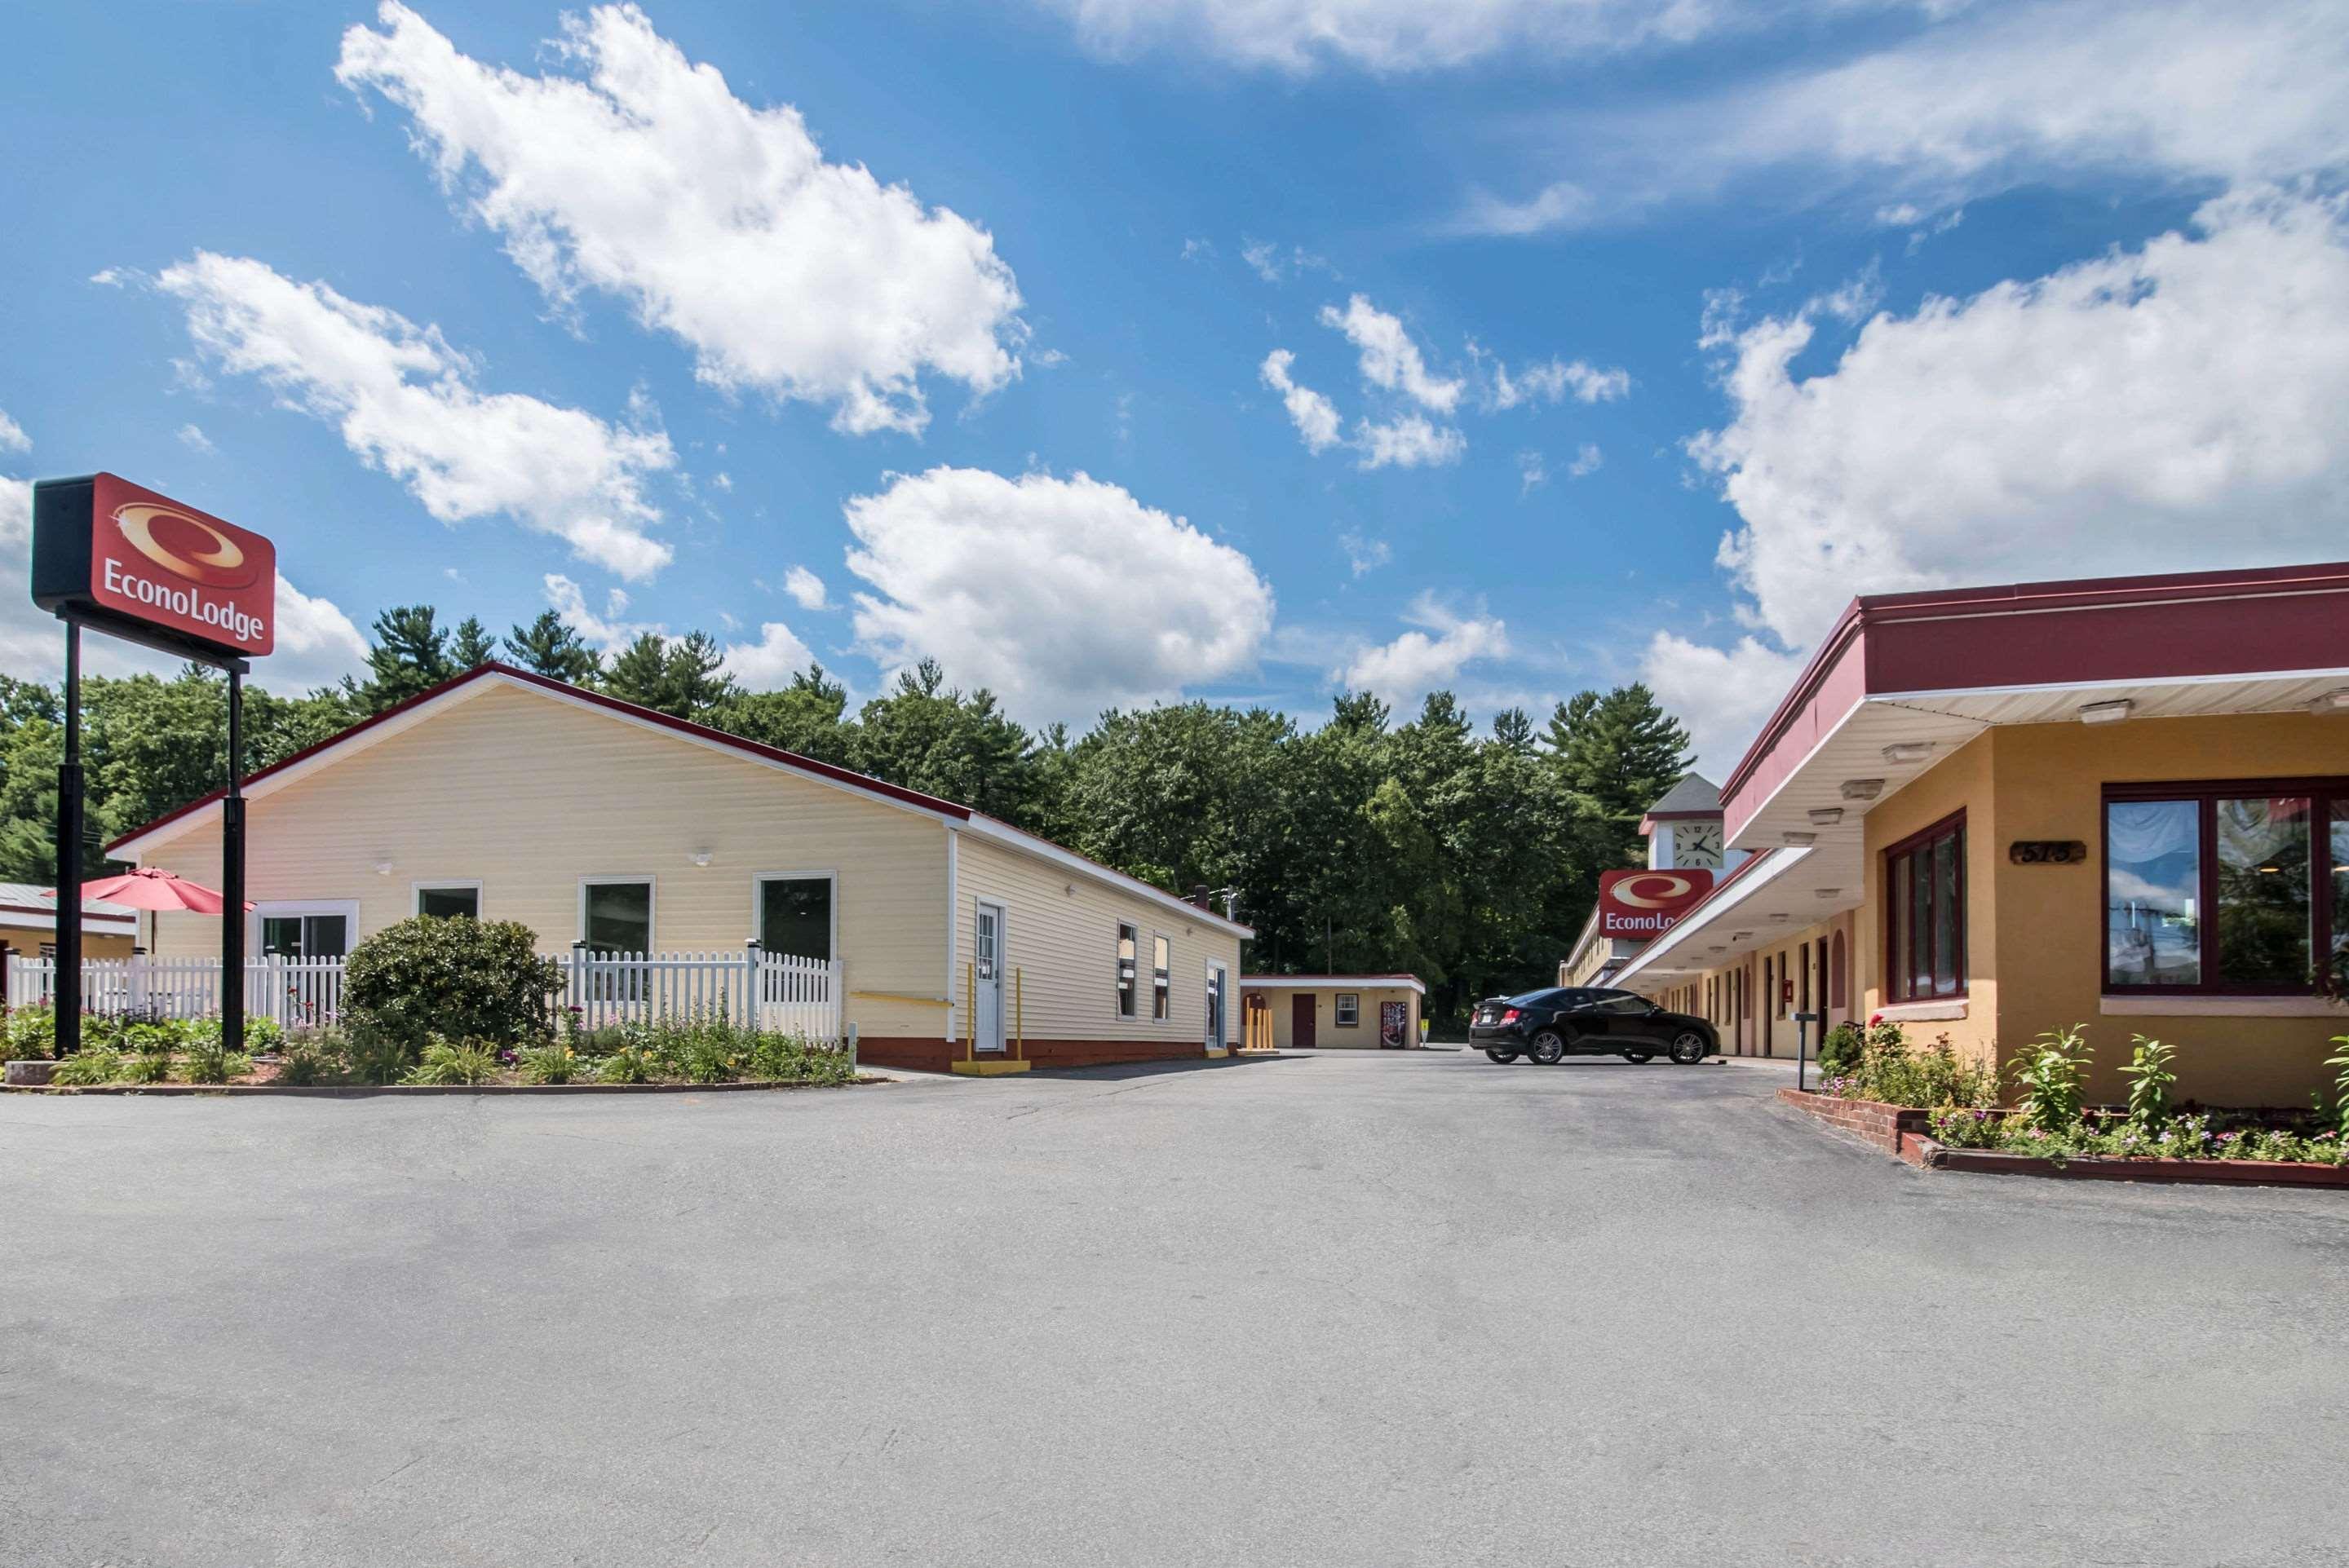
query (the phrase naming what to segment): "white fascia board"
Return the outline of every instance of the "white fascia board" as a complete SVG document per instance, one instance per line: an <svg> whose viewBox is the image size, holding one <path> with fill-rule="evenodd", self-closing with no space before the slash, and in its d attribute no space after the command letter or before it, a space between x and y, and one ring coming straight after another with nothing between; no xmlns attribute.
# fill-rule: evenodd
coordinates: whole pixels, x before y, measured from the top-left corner
<svg viewBox="0 0 2349 1568"><path fill-rule="evenodd" d="M1656 960L1675 950L1688 936L1708 928L1816 852L1809 847L1764 851L1773 855L1773 863L1740 880L1723 903L1704 907L1696 917L1685 919L1653 943L1615 976L1619 981L1641 973Z"/></svg>
<svg viewBox="0 0 2349 1568"><path fill-rule="evenodd" d="M1349 975L1256 976L1241 975L1236 983L1248 989L1370 990L1397 988L1412 990L1423 997L1426 995L1426 986L1419 980L1404 977L1369 975Z"/></svg>
<svg viewBox="0 0 2349 1568"><path fill-rule="evenodd" d="M982 838L1125 894L1141 897L1195 922L1245 940L1255 937L1254 928L1214 913L1148 883L1101 865L1046 840L1024 832L976 811L961 827Z"/></svg>

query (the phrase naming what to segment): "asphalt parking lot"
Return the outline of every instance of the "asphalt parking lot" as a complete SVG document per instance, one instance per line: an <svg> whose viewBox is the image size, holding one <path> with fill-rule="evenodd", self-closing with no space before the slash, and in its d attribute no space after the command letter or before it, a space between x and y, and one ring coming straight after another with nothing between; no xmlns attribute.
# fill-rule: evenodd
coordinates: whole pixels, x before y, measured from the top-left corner
<svg viewBox="0 0 2349 1568"><path fill-rule="evenodd" d="M1495 1067L1471 1055L1413 1052L776 1094L388 1100L2 1098L0 1560L12 1564L1344 1563L2338 1563L2349 1405L2349 1207L2333 1192L2147 1188L1919 1172L1824 1133L1770 1098L1787 1074L1765 1065Z"/></svg>

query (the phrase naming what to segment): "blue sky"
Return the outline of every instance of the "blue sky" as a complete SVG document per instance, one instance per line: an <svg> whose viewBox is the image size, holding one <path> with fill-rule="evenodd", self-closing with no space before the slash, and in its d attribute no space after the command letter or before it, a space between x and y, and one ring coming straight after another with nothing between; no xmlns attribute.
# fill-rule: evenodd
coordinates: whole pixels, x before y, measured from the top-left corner
<svg viewBox="0 0 2349 1568"><path fill-rule="evenodd" d="M597 638L708 628L748 682L771 685L812 654L864 696L925 655L1035 724L1179 695L1269 704L1313 719L1341 685L1370 685L1403 707L1448 685L1480 716L1642 676L1688 715L1717 775L1849 594L1869 589L2336 558L2349 499L2349 228L2339 193L2349 119L2349 8L2340 4L1640 4L1630 0L946 0L767 5L662 0L638 10L226 3L11 8L0 46L22 62L0 114L13 242L0 253L0 548L22 561L26 480L106 467L274 536L291 592L264 683L298 686L346 670L378 609L419 599L503 626L555 604ZM0 618L0 663L49 674L56 633L22 604Z"/></svg>

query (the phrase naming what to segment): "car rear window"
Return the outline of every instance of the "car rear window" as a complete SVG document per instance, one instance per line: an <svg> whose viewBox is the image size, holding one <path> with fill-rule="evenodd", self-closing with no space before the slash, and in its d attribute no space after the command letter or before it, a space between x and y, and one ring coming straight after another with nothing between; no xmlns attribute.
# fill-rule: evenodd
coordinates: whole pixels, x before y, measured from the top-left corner
<svg viewBox="0 0 2349 1568"><path fill-rule="evenodd" d="M1507 1005L1520 1007L1537 1005L1545 1005L1563 995L1563 991L1554 988L1528 992L1504 998Z"/></svg>

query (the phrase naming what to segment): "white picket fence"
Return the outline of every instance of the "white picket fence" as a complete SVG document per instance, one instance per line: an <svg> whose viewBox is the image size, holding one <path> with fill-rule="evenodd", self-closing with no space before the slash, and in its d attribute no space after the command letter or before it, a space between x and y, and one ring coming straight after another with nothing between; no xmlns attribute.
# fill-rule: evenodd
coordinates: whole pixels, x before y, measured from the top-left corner
<svg viewBox="0 0 2349 1568"><path fill-rule="evenodd" d="M818 1041L835 1041L841 1035L842 966L839 962L767 954L758 948L703 953L597 954L581 947L554 956L564 975L557 1004L576 1007L583 1026L717 1015L764 1030L799 1034ZM136 954L129 959L85 960L81 965L82 1006L88 1012L185 1017L213 1016L221 1009L222 968L218 958L164 958ZM248 1017L266 1017L288 1026L331 1022L341 1010L344 965L341 958L298 959L272 956L246 961L244 1002ZM6 999L11 1006L51 1005L57 987L56 960L9 954Z"/></svg>

